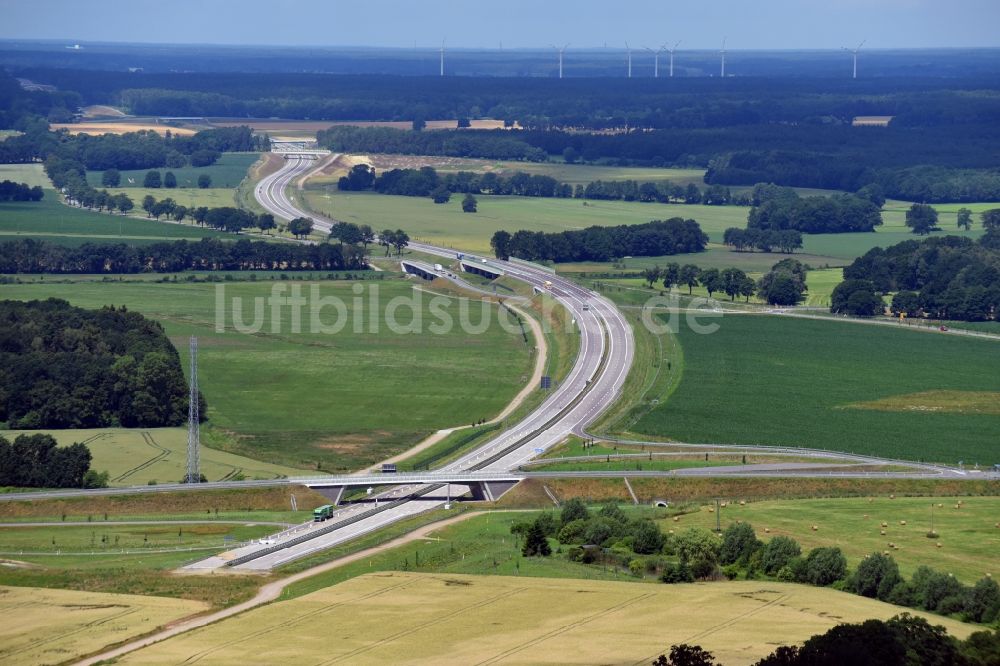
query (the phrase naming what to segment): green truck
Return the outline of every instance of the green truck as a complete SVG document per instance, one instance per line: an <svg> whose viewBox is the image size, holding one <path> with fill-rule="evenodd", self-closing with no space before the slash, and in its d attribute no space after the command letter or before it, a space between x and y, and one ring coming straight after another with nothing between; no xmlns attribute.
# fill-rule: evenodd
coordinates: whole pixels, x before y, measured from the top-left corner
<svg viewBox="0 0 1000 666"><path fill-rule="evenodd" d="M323 505L313 510L314 522L322 522L333 517L334 508L332 505Z"/></svg>

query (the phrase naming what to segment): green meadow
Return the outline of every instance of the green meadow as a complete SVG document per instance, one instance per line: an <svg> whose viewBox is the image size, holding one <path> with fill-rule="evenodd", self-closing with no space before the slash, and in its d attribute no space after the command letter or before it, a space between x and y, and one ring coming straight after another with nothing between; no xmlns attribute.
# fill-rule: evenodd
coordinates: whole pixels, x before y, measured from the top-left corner
<svg viewBox="0 0 1000 666"><path fill-rule="evenodd" d="M996 464L996 432L1000 431L1000 410L983 409L982 402L1000 404L1000 342L858 324L751 315L725 315L715 333L700 335L681 324L679 338L684 353L684 371L678 388L631 427L635 434L695 443L783 445L836 450L915 460Z"/></svg>
<svg viewBox="0 0 1000 666"><path fill-rule="evenodd" d="M327 471L353 470L401 452L435 430L495 416L513 397L531 374L531 348L518 333L506 332L498 322L495 306L482 310L478 301L472 302L467 318L474 325L489 317L481 333L462 331L458 299L448 299L439 309L455 323L446 333L435 334L430 325L442 320L430 310L431 295L414 290L409 281L269 281L221 283L43 282L3 286L4 298L24 300L59 297L81 307L126 306L161 322L180 353L186 371L189 335L199 337L199 380L208 404L209 426L202 435L206 444L244 457L287 467ZM343 318L331 305L319 312L320 323L329 328L339 320L345 323L339 333L312 332L312 310L305 306L296 331L291 307L265 308L273 287L279 295L293 295L298 288L303 298L339 298L345 305ZM395 306L395 320L404 327L414 321L412 312L422 319L421 333L395 333L387 325L386 310ZM262 313L258 332L236 332L236 303L245 331L252 326L258 297Z"/></svg>

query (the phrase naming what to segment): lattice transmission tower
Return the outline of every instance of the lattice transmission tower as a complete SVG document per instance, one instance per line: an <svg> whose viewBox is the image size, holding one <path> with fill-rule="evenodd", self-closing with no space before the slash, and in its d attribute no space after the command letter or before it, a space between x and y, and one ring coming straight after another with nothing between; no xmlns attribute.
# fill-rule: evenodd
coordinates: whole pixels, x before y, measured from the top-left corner
<svg viewBox="0 0 1000 666"><path fill-rule="evenodd" d="M200 483L200 427L199 423L200 419L197 365L198 342L197 337L191 336L189 342L190 371L189 408L187 462L187 473L186 478L188 483Z"/></svg>

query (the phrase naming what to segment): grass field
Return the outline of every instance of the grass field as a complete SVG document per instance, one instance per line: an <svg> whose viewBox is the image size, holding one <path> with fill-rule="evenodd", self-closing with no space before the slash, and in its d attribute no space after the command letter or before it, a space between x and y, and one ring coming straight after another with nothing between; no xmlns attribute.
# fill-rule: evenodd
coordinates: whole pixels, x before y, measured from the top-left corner
<svg viewBox="0 0 1000 666"><path fill-rule="evenodd" d="M38 186L51 190L53 186L40 163L32 163L30 164L0 164L0 180L10 180L19 183L24 183L32 187Z"/></svg>
<svg viewBox="0 0 1000 666"><path fill-rule="evenodd" d="M909 577L918 566L925 565L951 574L969 586L985 575L1000 576L1000 562L996 557L1000 544L1000 530L995 526L1000 512L1000 497L942 498L890 497L883 495L871 498L809 499L751 502L743 506L731 502L721 510L722 528L738 520L751 523L760 539L766 540L778 535L790 536L800 543L804 551L820 546L837 546L843 550L852 569L868 554L887 550L898 563L904 576ZM703 506L698 512L681 516L679 522L663 521L660 527L664 530L697 526L714 530L717 517ZM926 538L931 527L932 513L934 530L940 535L938 539ZM955 508L958 501L963 502L960 509Z"/></svg>
<svg viewBox="0 0 1000 666"><path fill-rule="evenodd" d="M195 240L205 237L232 237L232 235L209 229L185 225L170 224L138 218L98 213L62 204L55 190L47 189L41 202L10 202L0 203L0 241L28 238L53 242L124 242L129 243L184 239Z"/></svg>
<svg viewBox="0 0 1000 666"><path fill-rule="evenodd" d="M667 586L587 581L570 581L398 573L367 575L295 600L274 604L227 621L168 640L122 658L119 663L170 664L198 659L220 664L239 664L255 661L282 663L290 660L329 663L407 663L416 664L523 663L546 664L647 663L679 642L701 644L728 666L753 663L781 644L797 643L840 622L892 617L899 608L836 591L776 583L738 582ZM935 617L933 623L945 625L952 634L964 638L974 627ZM337 641L326 639L331 626L336 628Z"/></svg>
<svg viewBox="0 0 1000 666"><path fill-rule="evenodd" d="M278 327L273 329L270 314L257 334L239 334L233 326L232 298L242 298L244 322L252 321L253 298L270 296L273 286L291 294L289 282L243 282L217 286L226 291L223 309L225 332L216 332L216 284L158 284L134 282L69 284L40 283L4 286L4 296L13 299L64 298L78 306L126 305L161 322L179 350L186 369L188 336L199 336L200 387L208 402L211 428L203 434L202 443L254 459L282 465L327 471L356 469L394 455L439 429L498 414L531 374L531 351L520 335L504 331L491 308L488 325L482 335L461 331L459 301L451 298L442 309L457 324L445 335L434 334L430 326L439 320L430 310L431 296L414 291L407 280L357 283L365 295L357 296L350 281L293 283L307 299L314 283L319 298L339 297L345 303L347 324L338 334L312 333L309 307L303 308L300 333L293 330L291 307L278 308ZM423 321L423 334L395 334L383 316L393 298L418 298L416 309ZM331 306L322 311L322 323L329 328L337 316ZM408 306L396 309L397 320L404 325L412 320ZM483 317L477 301L466 316L475 325ZM378 333L355 332L354 321L377 326ZM372 309L370 298L377 293L377 306Z"/></svg>
<svg viewBox="0 0 1000 666"><path fill-rule="evenodd" d="M652 289L648 287L648 283L639 276L620 278L586 278L584 273L575 275L590 288L601 291L617 302L631 303L637 299L617 298L625 290L640 293L640 297L651 297L665 292L662 282L657 281ZM806 278L808 290L804 304L811 306L829 306L833 289L843 280L843 269L839 268L809 270ZM741 297L731 298L724 293L716 291L712 296L724 305L745 303L745 299ZM704 287L698 286L690 290L690 296L708 298L708 292ZM685 286L674 288L673 292L683 297L689 296L689 289ZM657 264L662 268L668 263L678 262L678 257L664 257L665 262ZM757 281L763 276L764 272L749 271L748 276ZM755 296L748 299L751 304L765 304L759 297Z"/></svg>
<svg viewBox="0 0 1000 666"><path fill-rule="evenodd" d="M995 434L1000 428L1000 416L964 412L959 403L952 408L930 411L900 407L898 411L859 409L854 403L935 390L992 392L1000 398L1000 356L996 341L957 338L883 327L749 315L730 315L722 319L716 333L700 336L683 325L679 334L685 360L684 374L676 391L639 421L633 428L636 433L690 442L786 445L829 449L911 459L990 464L996 463Z"/></svg>
<svg viewBox="0 0 1000 666"><path fill-rule="evenodd" d="M154 481L161 483L176 483L186 475L187 428L180 428L63 430L48 431L62 446L83 441L93 454L92 469L109 472L109 485L139 485ZM210 482L243 477L250 479L301 475L303 470L265 463L222 451L204 449L200 457L200 470ZM21 433L16 431L0 431L9 440ZM24 433L33 434L38 431Z"/></svg>
<svg viewBox="0 0 1000 666"><path fill-rule="evenodd" d="M206 167L194 167L188 166L176 169L164 167L153 169L160 172L162 177L167 171L173 172L177 180L178 188L171 190L162 189L158 199L174 195L165 193L187 188L196 188L198 177L204 173L212 177L212 188L235 189L247 174L248 170L258 158L258 153L223 153L222 157L214 164ZM121 188L141 188L147 169L121 171ZM92 187L101 188L102 171L89 171L86 178Z"/></svg>
<svg viewBox="0 0 1000 666"><path fill-rule="evenodd" d="M106 188L111 194L125 193L136 203L136 209L132 214L142 215L146 214L141 210L141 202L146 195L152 196L157 200L172 198L176 204L192 208L202 206L211 208L216 207L236 207L235 190L226 188L213 186L212 188L201 189L188 187L171 189L159 188Z"/></svg>
<svg viewBox="0 0 1000 666"><path fill-rule="evenodd" d="M502 228L511 232L521 229L551 233L594 226L611 226L641 223L678 216L695 219L709 236L712 244L707 252L669 257L626 259L629 269L671 261L696 264L704 268L734 266L749 271L763 271L787 256L774 253L731 252L721 244L725 228L746 226L748 208L732 206L672 205L616 201L592 201L496 196L479 196L479 213L462 213L459 196L446 204L434 204L430 199L362 193L344 193L329 189L306 189L304 197L309 207L340 219L381 229L388 226L404 228L414 239L485 254L491 253L489 242L494 232ZM891 209L885 213L885 224L874 233L804 235L804 248L792 256L814 267L842 266L876 246L884 247L915 238L903 224L904 209ZM982 232L977 223L969 233L954 228L953 212L942 213L942 226L946 233L977 238ZM562 264L559 270L569 272L613 270L610 264ZM968 204L973 211L989 208L992 204ZM949 211L957 206L949 205L941 209Z"/></svg>
<svg viewBox="0 0 1000 666"><path fill-rule="evenodd" d="M103 648L147 633L174 620L202 611L207 607L199 602L146 596L8 587L0 587L0 616L6 618L0 630L0 661L9 664L57 664L71 662Z"/></svg>
<svg viewBox="0 0 1000 666"><path fill-rule="evenodd" d="M80 556L84 560L97 560L106 555L117 557L123 551L134 553L144 551L155 553L159 551L214 551L280 531L276 526L251 524L237 525L222 523L188 524L124 525L110 522L67 526L60 524L47 527L0 527L0 551L4 556L35 563L65 565L66 559ZM184 552L181 559L189 559L198 556L199 552Z"/></svg>

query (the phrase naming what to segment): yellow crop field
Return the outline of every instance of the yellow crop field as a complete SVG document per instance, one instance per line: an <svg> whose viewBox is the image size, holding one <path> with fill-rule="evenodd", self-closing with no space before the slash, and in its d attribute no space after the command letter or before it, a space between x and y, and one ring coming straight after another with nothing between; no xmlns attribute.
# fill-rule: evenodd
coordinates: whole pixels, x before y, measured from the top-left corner
<svg viewBox="0 0 1000 666"><path fill-rule="evenodd" d="M109 646L146 633L175 620L208 609L206 604L178 599L34 588L0 587L0 663L41 665L67 662Z"/></svg>
<svg viewBox="0 0 1000 666"><path fill-rule="evenodd" d="M66 129L70 134L88 134L92 135L113 134L122 134L144 130L151 130L164 135L167 131L176 136L191 136L197 132L193 129L169 126L148 122L134 122L122 121L120 122L92 122L70 123L55 123L50 125L52 130Z"/></svg>
<svg viewBox="0 0 1000 666"><path fill-rule="evenodd" d="M120 663L149 664L205 663L242 665L248 663L407 664L645 664L677 643L701 644L726 665L750 664L782 644L798 643L841 622L892 617L904 609L830 589L752 581L673 585L438 574L391 573L366 575L290 601L276 603L167 640L121 658ZM959 637L966 637L975 627L938 617L931 618Z"/></svg>

